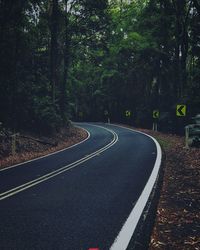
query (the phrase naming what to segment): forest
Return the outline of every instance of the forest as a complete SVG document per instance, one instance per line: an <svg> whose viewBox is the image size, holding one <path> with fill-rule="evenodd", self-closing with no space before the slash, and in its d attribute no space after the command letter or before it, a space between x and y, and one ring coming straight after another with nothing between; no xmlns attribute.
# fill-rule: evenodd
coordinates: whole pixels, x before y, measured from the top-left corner
<svg viewBox="0 0 200 250"><path fill-rule="evenodd" d="M166 132L181 133L185 125L192 122L191 118L200 112L200 0L72 0L14 0L0 0L0 126L15 131L33 131L37 133L52 133L67 125L71 121L96 121L107 122L108 118L113 122L131 124L138 127L151 128L154 120L152 113L155 109L159 111L159 116L157 120L159 129ZM176 108L177 104L186 105L187 111L185 117L176 117Z"/></svg>

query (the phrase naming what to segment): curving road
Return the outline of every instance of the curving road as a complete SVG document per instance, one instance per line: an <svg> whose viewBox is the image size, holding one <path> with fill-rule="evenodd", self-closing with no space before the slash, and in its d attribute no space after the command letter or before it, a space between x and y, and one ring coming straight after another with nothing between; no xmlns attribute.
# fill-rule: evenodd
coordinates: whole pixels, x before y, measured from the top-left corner
<svg viewBox="0 0 200 250"><path fill-rule="evenodd" d="M143 134L120 127L106 124L77 124L89 132L87 140L75 146L48 156L0 171L0 250L32 250L47 250L87 250L92 248L119 250L126 249L134 229L133 223L137 224L137 219L142 211L142 204L147 199L157 173L161 159L159 146L149 137ZM157 170L154 169L157 164Z"/></svg>

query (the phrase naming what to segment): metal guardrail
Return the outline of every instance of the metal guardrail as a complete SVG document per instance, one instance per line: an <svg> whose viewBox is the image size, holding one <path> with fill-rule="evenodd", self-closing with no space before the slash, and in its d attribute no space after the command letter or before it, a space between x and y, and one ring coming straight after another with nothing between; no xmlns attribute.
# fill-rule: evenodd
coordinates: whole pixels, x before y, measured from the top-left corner
<svg viewBox="0 0 200 250"><path fill-rule="evenodd" d="M185 133L186 143L186 147L188 148L192 146L196 147L200 147L200 114L196 115L193 119L195 120L195 124L190 124L185 127Z"/></svg>

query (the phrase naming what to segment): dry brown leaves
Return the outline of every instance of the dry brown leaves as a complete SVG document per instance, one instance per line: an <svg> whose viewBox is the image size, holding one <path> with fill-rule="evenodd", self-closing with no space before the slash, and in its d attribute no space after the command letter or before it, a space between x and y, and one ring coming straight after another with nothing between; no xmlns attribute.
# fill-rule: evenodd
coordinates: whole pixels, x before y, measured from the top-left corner
<svg viewBox="0 0 200 250"><path fill-rule="evenodd" d="M1 143L0 144L0 168L20 163L29 160L60 150L68 147L80 141L81 141L87 137L87 132L79 128L70 127L58 134L54 135L54 137L48 138L38 138L42 140L47 140L57 144L57 146L46 145L30 139L21 137L18 137L16 143L17 148L16 149L16 153L13 157L11 154L11 141L6 140L8 141Z"/></svg>
<svg viewBox="0 0 200 250"><path fill-rule="evenodd" d="M186 149L185 146L184 137L180 137L175 135L165 134L144 129L139 129L140 131L148 134L156 138L163 148L166 159L165 161L163 183L157 211L156 219L149 247L149 250L159 249L164 250L200 250L200 149L194 148Z"/></svg>
<svg viewBox="0 0 200 250"><path fill-rule="evenodd" d="M191 249L200 250L200 169L200 149L191 148L187 150L184 146L184 138L172 135L167 135L157 132L145 131L158 139L163 145L166 156L163 185L157 211L157 215L155 225L152 236L149 249L166 249L187 250Z"/></svg>
<svg viewBox="0 0 200 250"><path fill-rule="evenodd" d="M149 248L151 250L155 249L184 250L200 250L200 169L200 149L191 148L187 150L184 146L184 138L173 135L150 131L151 130L140 130L157 138L164 149L166 156L164 171L164 179L157 211L157 215ZM87 136L86 132L78 129L72 131L66 136L60 135L58 147L51 147L33 143L32 141L22 141L18 143L24 145L24 150L18 153L15 157L9 156L0 161L0 166L6 166L44 155L69 146L83 139Z"/></svg>

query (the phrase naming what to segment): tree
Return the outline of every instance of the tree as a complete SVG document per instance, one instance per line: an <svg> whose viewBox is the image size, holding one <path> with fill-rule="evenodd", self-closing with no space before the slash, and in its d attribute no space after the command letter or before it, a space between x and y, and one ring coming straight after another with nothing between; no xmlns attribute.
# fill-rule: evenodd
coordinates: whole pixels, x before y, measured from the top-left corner
<svg viewBox="0 0 200 250"><path fill-rule="evenodd" d="M137 125L150 127L152 122L152 110L158 108L161 112L161 119L176 124L174 109L177 103L187 103L189 116L198 112L200 83L200 70L199 30L200 24L199 1L193 0L144 0L140 1L102 0L95 1L89 0L77 0L73 1L61 0L31 0L15 1L15 5L10 1L0 0L0 30L1 34L0 43L0 99L1 119L6 126L18 129L34 129L38 131L54 131L66 124L68 118L94 120L105 120L105 110L107 110L112 120L127 122L124 114L125 110L131 109L134 116L133 122Z"/></svg>
<svg viewBox="0 0 200 250"><path fill-rule="evenodd" d="M50 27L51 37L51 41L50 52L51 50L50 57L50 72L51 76L52 92L52 100L54 104L55 102L56 90L56 86L58 86L58 42L59 16L59 11L58 0L50 0L49 3L49 11Z"/></svg>
<svg viewBox="0 0 200 250"><path fill-rule="evenodd" d="M0 104L1 114L1 118L5 126L13 128L13 130L20 129L25 129L41 131L52 131L59 128L64 120L64 115L66 120L66 107L61 109L60 97L63 90L61 92L61 78L64 82L63 75L64 70L61 70L64 56L63 47L64 40L63 35L63 30L65 26L62 6L63 2L59 2L55 0L49 1L32 0L16 1L14 5L11 1L3 1L0 2L0 30L1 34L0 45L0 51L1 55L0 62L0 84L1 91L0 95L1 99Z"/></svg>

